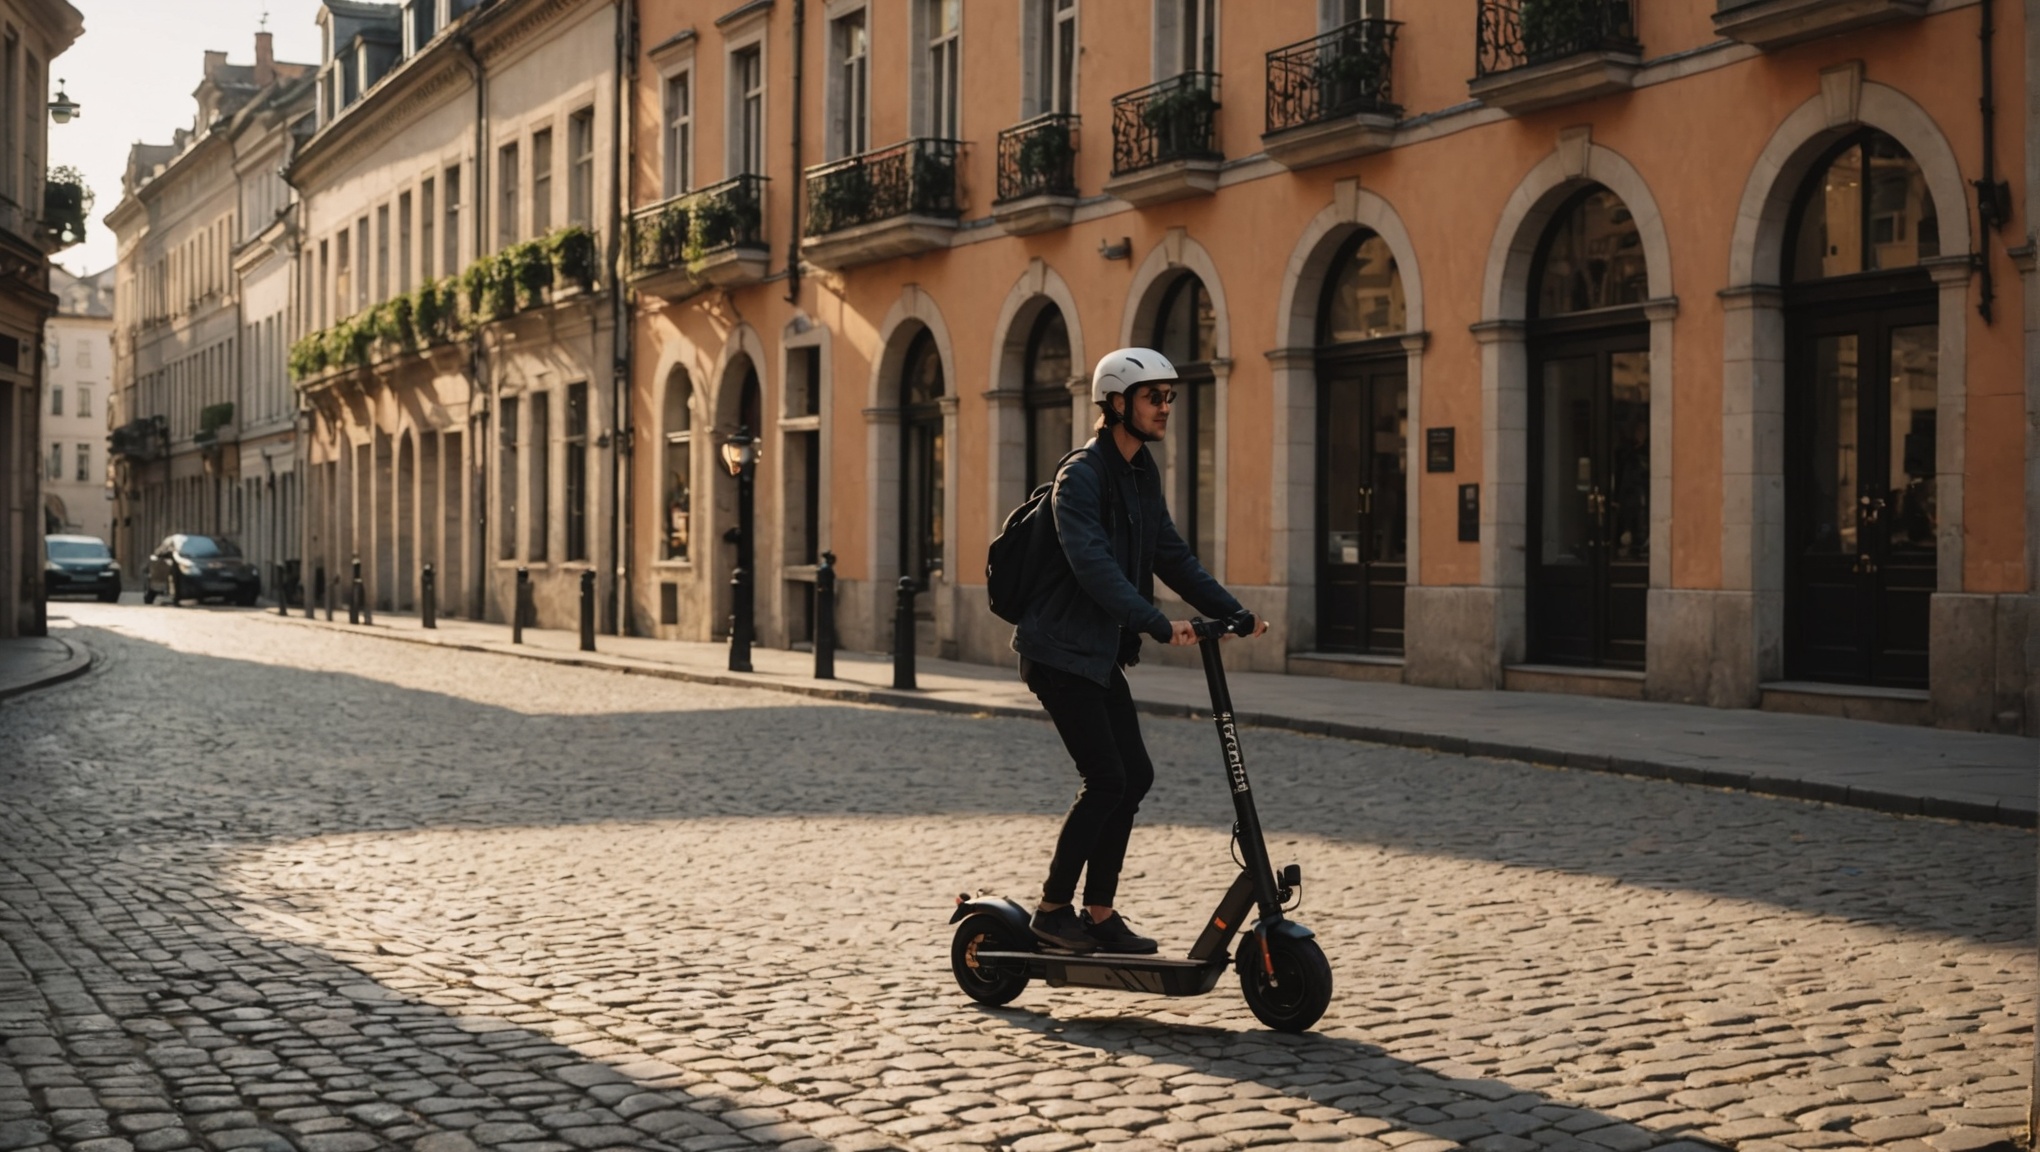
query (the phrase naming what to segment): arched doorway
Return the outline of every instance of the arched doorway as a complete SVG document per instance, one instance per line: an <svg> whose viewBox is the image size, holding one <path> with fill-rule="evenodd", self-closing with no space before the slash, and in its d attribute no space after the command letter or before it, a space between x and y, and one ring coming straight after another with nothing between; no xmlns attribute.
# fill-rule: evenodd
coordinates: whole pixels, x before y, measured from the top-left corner
<svg viewBox="0 0 2040 1152"><path fill-rule="evenodd" d="M942 361L932 332L924 327L912 339L903 361L898 392L900 427L899 571L924 591L943 570L946 441L941 401L946 392Z"/></svg>
<svg viewBox="0 0 2040 1152"><path fill-rule="evenodd" d="M712 627L713 638L727 639L734 610L734 597L730 582L737 563L737 481L720 462L719 443L708 450L716 453L712 460L717 523L725 526L720 538L725 546L716 552L713 594L716 606ZM748 353L736 353L725 366L719 406L724 418L718 422L718 431L725 439L741 428L756 439L762 432L762 386L756 364ZM750 528L761 541L769 535L755 522ZM761 586L757 572L752 574L754 588ZM760 562L761 550L754 550L754 563Z"/></svg>
<svg viewBox="0 0 2040 1152"><path fill-rule="evenodd" d="M1178 398L1171 414L1170 438L1178 443L1173 453L1156 453L1173 519L1192 551L1210 567L1217 534L1217 385L1212 363L1216 358L1216 311L1210 293L1197 274L1185 271L1165 286L1155 318L1151 345L1169 359L1179 373ZM1179 461L1178 476L1169 475L1163 455Z"/></svg>
<svg viewBox="0 0 2040 1152"><path fill-rule="evenodd" d="M1898 142L1878 130L1861 130L1837 142L1817 161L1795 200L1786 245L1786 677L1918 689L1928 685L1929 609L1937 584L1936 432L1939 391L1938 290L1921 262L1940 255L1939 222L1921 168Z"/></svg>
<svg viewBox="0 0 2040 1152"><path fill-rule="evenodd" d="M1072 355L1068 328L1061 309L1052 302L1044 302L1029 332L1023 362L1023 403L1026 415L1026 459L1025 490L1030 491L1053 478L1057 463L1073 446L1074 433L1071 398Z"/></svg>
<svg viewBox="0 0 2040 1152"><path fill-rule="evenodd" d="M1404 595L1407 576L1407 430L1409 415L1408 357L1401 338L1408 324L1400 270L1384 239L1372 231L1360 230L1342 244L1325 278L1317 326L1318 427L1317 476L1317 650L1332 652L1400 654L1404 646Z"/></svg>
<svg viewBox="0 0 2040 1152"><path fill-rule="evenodd" d="M1533 260L1528 328L1529 410L1527 541L1527 650L1531 662L1636 669L1644 668L1650 557L1650 327L1644 306L1649 297L1642 237L1628 207L1607 188L1591 184L1562 204L1549 223Z"/></svg>

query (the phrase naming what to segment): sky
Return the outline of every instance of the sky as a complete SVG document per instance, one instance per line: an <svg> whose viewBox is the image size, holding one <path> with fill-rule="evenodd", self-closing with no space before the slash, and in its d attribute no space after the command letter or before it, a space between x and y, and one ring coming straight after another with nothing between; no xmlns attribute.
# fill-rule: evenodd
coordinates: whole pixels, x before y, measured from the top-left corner
<svg viewBox="0 0 2040 1152"><path fill-rule="evenodd" d="M120 178L133 142L168 143L177 128L192 126L196 110L191 94L201 81L204 50L225 50L231 64L253 64L255 36L266 13L278 60L317 64L320 51L316 18L320 0L70 0L84 15L84 36L48 66L53 96L59 81L82 112L68 124L49 124L49 164L77 166L97 198L84 242L58 254L55 261L76 275L99 271L115 262L116 246L103 218L120 202Z"/></svg>

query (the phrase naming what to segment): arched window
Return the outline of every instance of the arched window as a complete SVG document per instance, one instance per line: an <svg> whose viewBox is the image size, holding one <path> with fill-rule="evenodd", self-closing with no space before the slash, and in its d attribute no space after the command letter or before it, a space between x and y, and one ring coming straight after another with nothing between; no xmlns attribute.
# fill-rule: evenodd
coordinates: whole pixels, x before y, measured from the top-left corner
<svg viewBox="0 0 2040 1152"><path fill-rule="evenodd" d="M665 542L663 556L669 560L685 560L689 558L692 468L691 444L692 434L691 408L693 391L691 379L684 368L675 367L669 379L665 395L662 423L664 439L664 523Z"/></svg>
<svg viewBox="0 0 2040 1152"><path fill-rule="evenodd" d="M1581 194L1557 214L1542 251L1535 316L1544 318L1616 306L1642 304L1648 299L1646 266L1640 234L1628 207L1609 189L1595 187Z"/></svg>
<svg viewBox="0 0 2040 1152"><path fill-rule="evenodd" d="M923 587L942 570L945 445L940 401L946 391L942 363L931 332L924 328L914 337L904 360L900 386L901 440L900 566L902 575L914 578Z"/></svg>
<svg viewBox="0 0 2040 1152"><path fill-rule="evenodd" d="M1056 464L1072 445L1072 402L1068 384L1072 374L1071 351L1065 318L1054 304L1044 305L1029 334L1025 360L1024 401L1027 413L1027 488L1030 492L1037 486L1052 479Z"/></svg>
<svg viewBox="0 0 2040 1152"><path fill-rule="evenodd" d="M1787 279L1795 282L1911 267L1940 254L1937 214L1919 166L1895 140L1881 132L1865 131L1837 146L1806 186L1794 218L1795 235Z"/></svg>
<svg viewBox="0 0 2040 1152"><path fill-rule="evenodd" d="M1216 358L1216 313L1208 291L1197 276L1186 272L1167 287L1156 321L1154 344L1174 365L1182 378L1172 416L1172 434L1181 438L1192 471L1188 483L1175 490L1176 499L1188 505L1175 510L1174 519L1194 552L1200 552L1215 539L1216 488L1216 443L1215 380L1210 362Z"/></svg>
<svg viewBox="0 0 2040 1152"><path fill-rule="evenodd" d="M1399 269L1385 241L1378 234L1363 231L1353 239L1335 262L1324 299L1320 323L1319 344L1340 344L1373 339L1405 332L1407 324L1406 304Z"/></svg>

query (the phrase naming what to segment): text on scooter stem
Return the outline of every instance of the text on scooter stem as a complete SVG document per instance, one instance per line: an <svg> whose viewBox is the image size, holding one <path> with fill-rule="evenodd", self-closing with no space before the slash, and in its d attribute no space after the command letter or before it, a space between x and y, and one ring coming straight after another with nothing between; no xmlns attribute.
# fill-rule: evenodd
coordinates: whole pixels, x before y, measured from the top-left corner
<svg viewBox="0 0 2040 1152"><path fill-rule="evenodd" d="M1232 712L1223 713L1219 722L1232 790L1235 794L1248 792L1248 785Z"/></svg>

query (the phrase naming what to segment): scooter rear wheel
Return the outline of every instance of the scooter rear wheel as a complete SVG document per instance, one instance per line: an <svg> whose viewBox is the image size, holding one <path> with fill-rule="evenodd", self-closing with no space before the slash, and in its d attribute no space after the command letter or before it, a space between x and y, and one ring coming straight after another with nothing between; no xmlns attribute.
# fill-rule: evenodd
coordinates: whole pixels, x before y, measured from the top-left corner
<svg viewBox="0 0 2040 1152"><path fill-rule="evenodd" d="M968 917L958 925L952 944L952 969L959 985L966 995L981 1003L994 1006L1009 1003L1026 988L1029 978L1024 968L981 959L977 955L979 949L995 950L1015 947L1007 938L1008 932L1004 924L990 915L976 914Z"/></svg>
<svg viewBox="0 0 2040 1152"><path fill-rule="evenodd" d="M1315 940L1278 937L1266 940L1269 955L1264 963L1258 937L1249 936L1241 945L1238 963L1243 995L1254 1015L1266 1026L1279 1031L1302 1032L1318 1021L1329 1004L1333 982L1329 962Z"/></svg>

